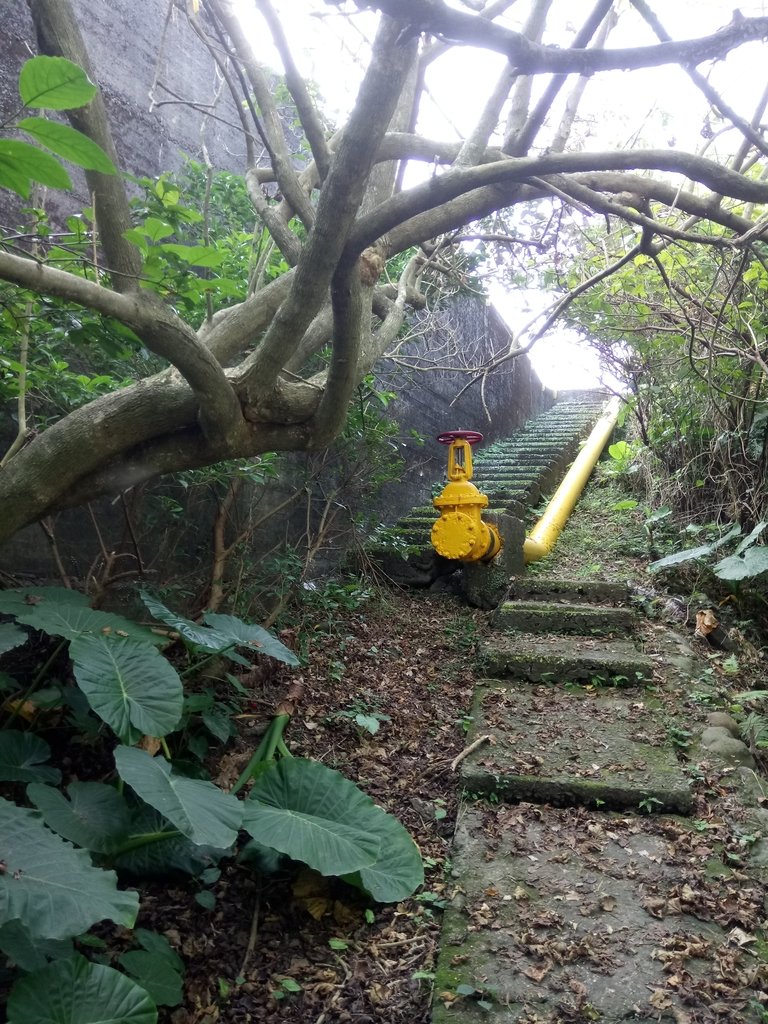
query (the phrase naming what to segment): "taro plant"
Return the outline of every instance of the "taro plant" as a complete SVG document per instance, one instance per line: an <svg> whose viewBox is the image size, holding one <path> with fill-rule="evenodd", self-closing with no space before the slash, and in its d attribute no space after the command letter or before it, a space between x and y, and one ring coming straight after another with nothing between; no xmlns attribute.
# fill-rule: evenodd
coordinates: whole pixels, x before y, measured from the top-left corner
<svg viewBox="0 0 768 1024"><path fill-rule="evenodd" d="M84 595L60 588L35 587L0 592L0 612L16 621L0 624L0 650L8 652L36 639L27 628L58 638L56 649L25 686L4 675L6 727L0 731L0 780L18 800L0 798L0 835L4 836L0 872L0 949L20 972L31 972L15 984L8 1006L12 1024L64 1021L80 1024L112 1019L143 1024L156 1019L155 1002L143 987L111 967L92 963L73 951L73 940L104 919L132 928L138 911L139 893L118 887L118 877L140 880L170 871L199 875L236 850L241 830L252 836L244 851L269 851L328 875L341 876L380 902L402 900L423 882L420 853L402 826L341 774L311 760L291 756L282 736L294 710L297 689L290 690L236 786L229 793L204 778L191 777L171 757L169 742L184 720L183 680L161 650L177 638L196 658L223 657L251 667L241 652L257 652L296 666L297 657L268 631L229 615L207 613L200 624L177 615L147 593L141 597L162 628L158 631L118 615L91 609ZM46 671L67 643L74 683L47 688L46 702L74 707L83 701L115 737L113 781L70 781L64 793L45 738L22 726L32 725ZM249 781L252 785L245 801L236 797Z"/></svg>
<svg viewBox="0 0 768 1024"><path fill-rule="evenodd" d="M727 583L737 585L746 580L752 579L768 571L768 548L757 544L768 523L763 521L758 523L748 535L740 541L731 554L719 560L710 566L715 576ZM737 525L731 528L722 536L710 543L679 551L651 563L647 570L652 573L693 561L702 561L710 560L712 555L740 537L742 529Z"/></svg>

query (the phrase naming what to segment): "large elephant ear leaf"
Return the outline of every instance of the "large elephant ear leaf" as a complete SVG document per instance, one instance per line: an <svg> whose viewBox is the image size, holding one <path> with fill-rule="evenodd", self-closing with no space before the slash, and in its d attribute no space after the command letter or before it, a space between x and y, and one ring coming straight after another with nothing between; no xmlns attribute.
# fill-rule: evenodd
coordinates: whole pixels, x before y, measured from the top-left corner
<svg viewBox="0 0 768 1024"><path fill-rule="evenodd" d="M72 955L73 945L70 939L55 940L49 939L34 939L20 920L15 919L0 926L0 950L18 967L25 971L33 971L45 967L49 961L66 958Z"/></svg>
<svg viewBox="0 0 768 1024"><path fill-rule="evenodd" d="M361 869L355 878L349 880L365 889L375 901L384 903L398 902L410 896L424 881L423 862L417 846L407 831L397 819L380 808L374 808L376 815L371 825L381 842L381 854L374 865Z"/></svg>
<svg viewBox="0 0 768 1024"><path fill-rule="evenodd" d="M149 878L164 878L180 874L196 876L228 854L230 850L196 845L171 825L169 821L152 807L143 803L133 810L129 837L153 834L153 841L127 850L115 858L114 866L121 876L127 875L141 882Z"/></svg>
<svg viewBox="0 0 768 1024"><path fill-rule="evenodd" d="M222 614L207 613L204 617L204 621L215 629L217 633L230 638L232 643L258 653L267 655L292 666L297 666L299 661L295 654L271 633L258 625L248 624L234 616Z"/></svg>
<svg viewBox="0 0 768 1024"><path fill-rule="evenodd" d="M45 763L51 755L50 747L43 739L32 734L15 730L0 730L0 781L59 783L61 772Z"/></svg>
<svg viewBox="0 0 768 1024"><path fill-rule="evenodd" d="M234 646L234 640L205 625L200 625L174 613L161 602L153 597L145 591L141 591L140 596L147 609L153 616L178 633L188 643L212 652L222 652Z"/></svg>
<svg viewBox="0 0 768 1024"><path fill-rule="evenodd" d="M157 1020L157 1008L147 992L125 975L108 966L91 963L79 954L69 959L56 962L27 976L14 986L8 1001L8 1024L154 1024Z"/></svg>
<svg viewBox="0 0 768 1024"><path fill-rule="evenodd" d="M89 601L85 594L68 588L58 587L31 587L0 590L0 613L16 616L40 604L69 605L77 607L88 607Z"/></svg>
<svg viewBox="0 0 768 1024"><path fill-rule="evenodd" d="M0 623L0 655L22 645L29 639L29 634L12 623Z"/></svg>
<svg viewBox="0 0 768 1024"><path fill-rule="evenodd" d="M176 728L182 715L183 703L183 687L179 676L170 664L154 647L127 639L98 636L81 636L70 643L74 675L94 712L102 718L124 742L133 742L141 735L164 736Z"/></svg>
<svg viewBox="0 0 768 1024"><path fill-rule="evenodd" d="M47 825L64 838L93 852L110 853L126 836L130 827L130 809L123 796L112 787L104 783L88 782L73 782L67 788L69 800L58 790L49 786L32 784L27 787L27 795L32 803L40 810Z"/></svg>
<svg viewBox="0 0 768 1024"><path fill-rule="evenodd" d="M296 758L285 758L258 777L245 804L243 827L259 842L308 865L324 875L348 874L375 863L379 857L380 841L367 827L369 808L373 807L372 801L344 776L318 762Z"/></svg>
<svg viewBox="0 0 768 1024"><path fill-rule="evenodd" d="M5 869L0 876L0 924L19 919L34 938L59 939L86 932L95 923L107 919L131 928L138 912L138 896L137 892L117 890L115 873L94 867L86 851L76 849L45 827L38 813L0 798L0 832Z"/></svg>
<svg viewBox="0 0 768 1024"><path fill-rule="evenodd" d="M76 603L64 602L52 602L44 600L13 613L19 622L52 635L74 640L84 635L122 638L126 638L148 645L162 646L167 643L167 638L154 633L147 627L136 623L122 616L97 610Z"/></svg>
<svg viewBox="0 0 768 1024"><path fill-rule="evenodd" d="M243 803L208 781L189 778L174 773L169 763L160 756L153 757L139 749L122 746L115 750L115 761L120 776L144 801L157 810L182 833L198 845L226 848L234 844L241 824Z"/></svg>
<svg viewBox="0 0 768 1024"><path fill-rule="evenodd" d="M308 864L323 874L350 875L349 880L367 890L373 898L381 902L398 901L407 897L423 882L423 867L418 848L400 823L380 808L349 780L318 762L296 758L283 760L259 777L253 785L244 815L244 827L259 841ZM347 827L367 836L370 850L378 846L375 860L361 865L353 871L340 869L341 858L334 860L337 852L329 840ZM322 830L317 823L323 821Z"/></svg>

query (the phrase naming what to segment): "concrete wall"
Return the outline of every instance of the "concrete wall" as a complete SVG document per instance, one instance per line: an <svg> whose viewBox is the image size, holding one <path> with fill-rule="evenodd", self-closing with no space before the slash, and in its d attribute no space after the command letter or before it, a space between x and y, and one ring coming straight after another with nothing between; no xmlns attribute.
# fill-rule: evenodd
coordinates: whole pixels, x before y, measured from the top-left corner
<svg viewBox="0 0 768 1024"><path fill-rule="evenodd" d="M479 430L487 443L507 435L552 404L555 395L541 384L526 355L502 363L484 379L466 368L485 366L510 348L511 332L495 309L483 299L468 295L457 297L439 311L414 320L414 333L418 335L423 320L427 322L426 334L406 346L400 357L423 368L411 369L385 359L376 370L381 386L396 391L399 397L388 407L387 414L399 422L402 432L417 431L426 438L423 447L405 436L403 449L407 465L400 485L389 488L382 506L382 522L392 521L430 494L432 483L444 477L447 450L434 439L442 432L459 429Z"/></svg>
<svg viewBox="0 0 768 1024"><path fill-rule="evenodd" d="M235 104L226 88L221 90L214 62L189 25L183 8L168 0L73 0L96 78L103 95L113 129L121 169L135 176L150 176L180 167L185 154L200 160L204 143L215 167L243 173L245 166L245 149ZM15 112L19 104L17 83L20 66L38 50L35 34L26 0L2 0L0 26L0 112L5 117ZM75 170L72 175L75 187L72 193L51 191L48 198L54 215L70 214L90 203L83 176ZM18 204L0 192L0 218L7 221L18 209ZM177 96L203 107L202 111L176 101ZM219 120L205 116L209 103Z"/></svg>

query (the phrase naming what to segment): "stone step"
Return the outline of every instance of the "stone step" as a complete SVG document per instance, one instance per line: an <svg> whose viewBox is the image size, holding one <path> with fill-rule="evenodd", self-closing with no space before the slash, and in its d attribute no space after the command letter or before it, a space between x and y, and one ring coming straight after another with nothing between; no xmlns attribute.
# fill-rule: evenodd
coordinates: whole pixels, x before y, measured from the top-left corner
<svg viewBox="0 0 768 1024"><path fill-rule="evenodd" d="M697 950L733 951L732 923L724 918L723 925L694 916L693 903L680 907L679 893L690 887L690 874L674 843L674 822L667 837L663 819L638 833L636 816L530 805L501 805L465 805L460 812L446 885L450 898L444 911L439 959L436 964L432 1024L534 1024L561 1024L594 1021L603 1024L662 1024L709 1019L707 1004L691 998L692 987L706 995L708 988L693 980L712 967L712 959L695 959ZM756 1023L761 1019L761 972L757 969L743 973L743 1003L753 1000L757 1010L744 1015L728 1000L720 1019ZM676 955L684 958L684 983L671 985ZM653 902L655 895L671 900L671 908L661 912ZM693 951L690 955L668 953L675 948Z"/></svg>
<svg viewBox="0 0 768 1024"><path fill-rule="evenodd" d="M496 629L518 632L592 635L597 634L627 634L632 632L636 623L635 611L627 607L611 607L563 602L506 600L499 607L493 617L493 624Z"/></svg>
<svg viewBox="0 0 768 1024"><path fill-rule="evenodd" d="M423 528L408 528L398 529L398 535L402 540L404 545L418 547L431 547L431 527L425 527Z"/></svg>
<svg viewBox="0 0 768 1024"><path fill-rule="evenodd" d="M493 637L483 642L478 649L481 668L487 675L509 679L512 686L518 680L538 681L543 679L556 683L584 680L599 681L605 684L633 686L651 679L654 665L651 659L639 652L633 644L621 641L597 641L590 637L552 638L548 640L526 634Z"/></svg>
<svg viewBox="0 0 768 1024"><path fill-rule="evenodd" d="M599 580L538 579L530 577L516 577L512 582L507 598L511 600L537 600L553 602L617 605L625 604L629 598L629 592L626 584Z"/></svg>
<svg viewBox="0 0 768 1024"><path fill-rule="evenodd" d="M576 689L567 690L545 685L524 685L512 690L493 680L479 681L471 712L472 722L466 745L482 737L492 737L462 761L461 778L464 788L473 793L493 793L505 799L563 806L582 805L594 809L689 813L694 803L690 784L677 757L661 715L648 707L640 698L611 691L596 694Z"/></svg>
<svg viewBox="0 0 768 1024"><path fill-rule="evenodd" d="M494 454L521 451L540 451L544 452L559 451L565 446L572 447L578 444L571 431L568 435L557 438L548 437L542 438L531 437L527 438L515 438L505 442L501 442L492 449L488 449ZM478 454L484 455L487 453L483 452Z"/></svg>
<svg viewBox="0 0 768 1024"><path fill-rule="evenodd" d="M433 509L431 513L422 515L411 514L402 518L398 522L398 526L409 527L426 527L431 529L431 526L438 517L437 509Z"/></svg>
<svg viewBox="0 0 768 1024"><path fill-rule="evenodd" d="M527 505L534 504L539 500L541 493L539 488L535 485L525 488L500 485L495 487L481 488L481 492L486 494L490 502L505 506L510 502L523 503Z"/></svg>
<svg viewBox="0 0 768 1024"><path fill-rule="evenodd" d="M473 466L473 480L490 474L501 473L526 474L534 477L539 469L549 469L553 464L558 464L558 459L537 455L526 455L520 458L499 459L487 460L483 462L475 462ZM447 483L447 476L442 480Z"/></svg>

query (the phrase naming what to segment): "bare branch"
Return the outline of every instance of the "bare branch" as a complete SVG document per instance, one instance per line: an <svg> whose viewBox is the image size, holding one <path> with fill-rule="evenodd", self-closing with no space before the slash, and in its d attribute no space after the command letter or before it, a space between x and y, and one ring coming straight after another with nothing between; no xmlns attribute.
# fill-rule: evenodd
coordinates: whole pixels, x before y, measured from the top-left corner
<svg viewBox="0 0 768 1024"><path fill-rule="evenodd" d="M299 119L307 137L317 167L320 180L324 180L328 171L330 156L323 126L305 83L297 68L281 23L277 17L269 0L256 0L256 4L268 25L285 70L286 84L295 104Z"/></svg>
<svg viewBox="0 0 768 1024"><path fill-rule="evenodd" d="M560 74L591 74L604 70L629 70L678 63L697 65L705 61L719 59L735 48L749 42L768 38L768 17L745 18L736 11L730 24L711 35L680 42L671 42L643 47L620 48L597 51L582 49L562 50L556 47L534 44L522 34L476 16L456 10L441 0L355 0L360 8L374 7L409 26L415 32L427 32L455 43L486 48L504 55L522 72L529 74L549 73ZM325 0L330 3L337 3L341 0Z"/></svg>
<svg viewBox="0 0 768 1024"><path fill-rule="evenodd" d="M38 262L0 251L0 277L42 295L60 297L119 320L134 331L149 349L174 365L193 389L200 403L200 413L214 434L231 430L241 419L239 403L219 363L207 348L200 343L192 330L165 305L146 291L137 295L124 295L108 290L95 283Z"/></svg>

